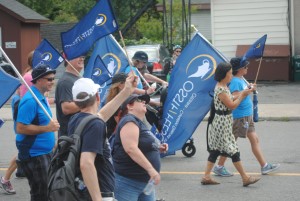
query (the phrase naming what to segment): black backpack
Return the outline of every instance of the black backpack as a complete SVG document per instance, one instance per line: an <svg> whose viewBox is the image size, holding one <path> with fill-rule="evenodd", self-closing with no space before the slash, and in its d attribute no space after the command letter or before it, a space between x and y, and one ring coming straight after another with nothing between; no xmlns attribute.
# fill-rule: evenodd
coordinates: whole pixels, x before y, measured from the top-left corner
<svg viewBox="0 0 300 201"><path fill-rule="evenodd" d="M80 136L83 130L88 123L94 119L100 118L94 115L89 115L82 120L77 127L73 135L67 136L63 136L59 137L57 147L55 151L48 170L48 201L78 201L82 200L77 188L78 183L74 180L80 175L81 177L79 165L81 145L81 140Z"/></svg>

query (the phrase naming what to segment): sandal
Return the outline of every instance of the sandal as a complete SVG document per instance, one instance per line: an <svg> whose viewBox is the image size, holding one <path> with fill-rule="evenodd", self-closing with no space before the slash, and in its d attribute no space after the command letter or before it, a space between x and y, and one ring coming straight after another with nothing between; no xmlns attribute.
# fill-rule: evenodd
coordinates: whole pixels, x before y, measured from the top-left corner
<svg viewBox="0 0 300 201"><path fill-rule="evenodd" d="M212 179L211 178L207 179L203 177L201 181L201 184L204 185L215 185L220 184L220 183Z"/></svg>
<svg viewBox="0 0 300 201"><path fill-rule="evenodd" d="M259 177L249 176L247 180L245 181L243 181L243 186L246 187L249 185L253 184L260 180L262 178Z"/></svg>

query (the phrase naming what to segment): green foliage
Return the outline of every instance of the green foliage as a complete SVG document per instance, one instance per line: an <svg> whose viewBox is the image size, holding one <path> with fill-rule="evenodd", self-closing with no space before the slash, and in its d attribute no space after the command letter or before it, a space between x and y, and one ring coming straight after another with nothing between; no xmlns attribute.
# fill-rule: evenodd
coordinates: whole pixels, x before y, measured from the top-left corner
<svg viewBox="0 0 300 201"><path fill-rule="evenodd" d="M53 23L74 22L78 21L88 13L91 8L96 4L96 0L64 0L66 1L58 0L16 0L51 20ZM163 14L158 12L156 8L157 3L162 4L162 0L153 0L151 5L135 24L132 25L124 37L129 44L162 43L163 37ZM112 6L120 28L122 30L130 20L133 17L150 1L148 0L111 0ZM167 22L169 26L172 18L172 30L168 27L165 27L170 37L172 31L172 41L175 43L180 44L182 32L182 0L173 0L172 11L172 16L170 16L170 1L166 1L167 17Z"/></svg>

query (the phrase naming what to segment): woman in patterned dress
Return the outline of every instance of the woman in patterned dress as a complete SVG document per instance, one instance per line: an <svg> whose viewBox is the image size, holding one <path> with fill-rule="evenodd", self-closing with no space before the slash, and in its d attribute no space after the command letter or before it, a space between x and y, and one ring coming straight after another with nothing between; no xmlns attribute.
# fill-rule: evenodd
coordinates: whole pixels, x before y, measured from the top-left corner
<svg viewBox="0 0 300 201"><path fill-rule="evenodd" d="M208 130L208 149L209 155L205 172L204 176L200 182L204 185L214 185L219 183L211 178L210 174L218 156L221 155L230 157L235 167L240 174L243 182L243 186L247 186L251 184L255 183L261 178L252 176L248 176L245 172L240 159L240 153L233 134L232 131L232 123L233 123L231 111L236 108L245 97L253 91L253 88L243 90L238 97L234 97L232 96L229 89L227 85L231 81L232 77L232 67L230 63L220 63L217 67L215 74L215 79L218 83L216 84L214 96L214 105L216 110L214 119Z"/></svg>

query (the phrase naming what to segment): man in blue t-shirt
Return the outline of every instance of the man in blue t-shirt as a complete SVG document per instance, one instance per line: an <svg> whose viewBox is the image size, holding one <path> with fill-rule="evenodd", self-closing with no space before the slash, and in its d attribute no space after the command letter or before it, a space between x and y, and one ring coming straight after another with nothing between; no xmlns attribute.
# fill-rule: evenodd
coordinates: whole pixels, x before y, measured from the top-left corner
<svg viewBox="0 0 300 201"><path fill-rule="evenodd" d="M73 100L80 109L80 112L72 116L68 125L68 134L74 133L75 129L81 120L90 115L98 115L100 119L95 119L88 123L82 132L81 139L80 170L85 184L88 190L89 195L92 200L101 200L102 197L106 197L106 200L113 200L114 195L113 194L115 187L114 167L113 167L110 147L106 135L106 126L105 122L114 114L119 107L134 90L136 87L137 81L136 83L137 77L133 76L129 76L126 80L124 87L117 96L108 103L97 113L100 102L99 90L100 86L88 78L81 78L74 82L72 89Z"/></svg>
<svg viewBox="0 0 300 201"><path fill-rule="evenodd" d="M49 118L38 104L29 90L20 101L18 112L16 130L17 131L16 138L16 143L18 150L18 156L17 163L23 170L25 175L28 180L30 187L31 201L36 201L47 200L47 172L50 162L51 154L55 144L55 136L54 132L58 131L59 127L59 123L55 120ZM50 68L50 66L45 65L41 65L32 70L32 81L33 85L31 89L48 114L52 117L52 114L47 100L44 94L52 89L54 84L54 78L56 71Z"/></svg>
<svg viewBox="0 0 300 201"><path fill-rule="evenodd" d="M252 149L253 153L260 165L261 169L261 174L265 175L276 170L280 167L280 164L274 164L268 163L265 159L261 150L258 137L255 128L253 118L253 105L250 94L243 99L237 108L233 110L233 132L235 139L239 138L248 138L250 142ZM237 58L232 58L230 62L232 66L233 73L233 77L230 83L229 87L233 97L238 97L241 91L250 87L256 89L256 84L250 84L245 80L243 76L247 74L249 62L239 57L235 57ZM214 173L220 176L231 176L234 175L227 171L224 165L226 157L221 157L218 164L214 169Z"/></svg>

